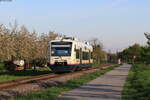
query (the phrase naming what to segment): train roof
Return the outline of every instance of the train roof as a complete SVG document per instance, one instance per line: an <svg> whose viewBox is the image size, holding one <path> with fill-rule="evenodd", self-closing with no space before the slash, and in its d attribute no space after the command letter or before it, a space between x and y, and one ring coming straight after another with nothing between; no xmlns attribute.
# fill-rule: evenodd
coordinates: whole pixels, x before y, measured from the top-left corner
<svg viewBox="0 0 150 100"><path fill-rule="evenodd" d="M57 38L54 40L50 41L50 43L53 42L58 42L62 41L67 42L74 42L78 44L78 45L85 46L89 48L93 48L92 47L89 43L90 42L84 41L80 41L79 39L71 37L62 37L60 38L61 37Z"/></svg>

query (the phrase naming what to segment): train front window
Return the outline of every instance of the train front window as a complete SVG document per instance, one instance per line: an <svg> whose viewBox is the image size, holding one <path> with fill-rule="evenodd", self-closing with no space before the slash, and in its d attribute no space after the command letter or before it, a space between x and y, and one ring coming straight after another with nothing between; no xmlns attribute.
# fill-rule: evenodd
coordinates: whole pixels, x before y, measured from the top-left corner
<svg viewBox="0 0 150 100"><path fill-rule="evenodd" d="M61 42L63 43L59 42L54 42L56 43L52 43L51 47L52 45L51 52L51 56L71 56L71 49L72 43L68 42Z"/></svg>

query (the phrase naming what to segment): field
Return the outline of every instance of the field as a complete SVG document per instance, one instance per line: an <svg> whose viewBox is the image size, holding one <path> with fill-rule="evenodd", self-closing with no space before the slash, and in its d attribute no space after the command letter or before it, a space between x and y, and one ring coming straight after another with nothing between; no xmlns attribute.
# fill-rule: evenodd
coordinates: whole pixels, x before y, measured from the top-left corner
<svg viewBox="0 0 150 100"><path fill-rule="evenodd" d="M121 66L119 65L116 66L110 67L106 69L97 71L91 74L83 76L79 78L74 79L64 84L60 85L50 88L44 90L39 92L35 92L31 93L26 96L17 97L13 99L10 100L57 100L59 95L63 92L71 90L80 86L102 75L109 71L113 70L115 68Z"/></svg>
<svg viewBox="0 0 150 100"><path fill-rule="evenodd" d="M122 92L123 98L123 100L150 100L150 64L149 66L147 65L148 66L141 64L134 64L129 73L128 78L125 84L123 94Z"/></svg>

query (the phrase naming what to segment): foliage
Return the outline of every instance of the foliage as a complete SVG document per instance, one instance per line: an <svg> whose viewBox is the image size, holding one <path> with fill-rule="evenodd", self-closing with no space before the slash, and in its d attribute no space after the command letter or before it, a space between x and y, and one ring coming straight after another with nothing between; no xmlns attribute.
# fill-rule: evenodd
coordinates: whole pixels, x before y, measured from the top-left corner
<svg viewBox="0 0 150 100"><path fill-rule="evenodd" d="M121 65L117 65L117 66L110 67L106 69L97 71L91 74L86 75L79 78L74 79L67 82L68 83L63 84L50 88L44 90L39 92L35 92L31 93L26 96L17 97L11 100L58 100L58 96L62 93L66 91L68 91L78 87L96 78L97 77L101 76L102 75L111 70L112 70L117 67Z"/></svg>
<svg viewBox="0 0 150 100"><path fill-rule="evenodd" d="M40 67L44 67L47 63L47 59L45 58L39 58L32 60L32 63L31 61L32 65Z"/></svg>
<svg viewBox="0 0 150 100"><path fill-rule="evenodd" d="M130 47L125 49L121 52L118 53L118 57L122 59L123 61L131 63L136 62L145 63L146 64L150 64L150 34L148 33L144 33L146 38L148 39L147 44L146 46L140 46L139 44L135 44L131 46Z"/></svg>
<svg viewBox="0 0 150 100"><path fill-rule="evenodd" d="M118 54L120 58L121 58L127 62L133 62L133 60L138 61L140 60L141 54L141 46L139 44L135 44L131 46L130 47L123 50L123 51Z"/></svg>
<svg viewBox="0 0 150 100"><path fill-rule="evenodd" d="M93 57L94 63L100 63L102 61L106 60L106 53L103 49L103 46L97 38L94 38L90 40L90 42L93 47Z"/></svg>
<svg viewBox="0 0 150 100"><path fill-rule="evenodd" d="M150 33L144 33L145 37L148 39L147 43L150 47Z"/></svg>
<svg viewBox="0 0 150 100"><path fill-rule="evenodd" d="M137 65L133 65L133 67L132 67L130 72L129 73L127 81L124 87L123 96L123 100L150 100L150 76L149 78L150 74L150 66L148 66L139 64Z"/></svg>
<svg viewBox="0 0 150 100"><path fill-rule="evenodd" d="M108 62L113 63L117 63L118 58L117 55L118 54L113 53L109 53L107 54L108 60Z"/></svg>
<svg viewBox="0 0 150 100"><path fill-rule="evenodd" d="M35 59L43 59L47 58L48 52L48 45L49 41L53 40L54 39L58 36L58 34L53 32L49 32L48 34L43 33L42 35L38 35L38 33L36 31L30 32L28 30L25 26L23 26L19 28L16 23L13 26L12 24L10 28L5 27L4 25L0 25L0 61L10 61L16 59L22 59L28 62L30 62Z"/></svg>
<svg viewBox="0 0 150 100"><path fill-rule="evenodd" d="M142 48L141 55L141 59L144 63L149 64L150 64L150 33L144 33L146 38L147 38L148 42L147 40L147 45L143 47Z"/></svg>
<svg viewBox="0 0 150 100"><path fill-rule="evenodd" d="M4 65L5 64L0 62L0 71L5 70Z"/></svg>
<svg viewBox="0 0 150 100"><path fill-rule="evenodd" d="M12 80L23 78L34 76L39 75L51 73L50 69L47 67L41 67L35 70L29 69L28 70L14 71L0 70L0 82Z"/></svg>
<svg viewBox="0 0 150 100"><path fill-rule="evenodd" d="M146 47L142 47L141 54L141 61L142 61L147 64L150 64L150 46L144 46Z"/></svg>

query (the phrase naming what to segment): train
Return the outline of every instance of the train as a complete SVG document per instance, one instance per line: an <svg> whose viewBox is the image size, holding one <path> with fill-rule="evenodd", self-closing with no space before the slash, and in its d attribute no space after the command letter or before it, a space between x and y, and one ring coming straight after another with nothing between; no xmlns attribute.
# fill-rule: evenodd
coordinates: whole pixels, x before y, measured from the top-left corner
<svg viewBox="0 0 150 100"><path fill-rule="evenodd" d="M49 66L52 71L56 73L61 72L69 72L83 69L91 67L93 62L92 53L93 55L93 47L87 42L82 42L76 38L70 37L61 37L63 38L58 38L54 40L50 41L49 46L49 51L50 51L48 56L48 60Z"/></svg>

